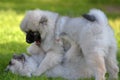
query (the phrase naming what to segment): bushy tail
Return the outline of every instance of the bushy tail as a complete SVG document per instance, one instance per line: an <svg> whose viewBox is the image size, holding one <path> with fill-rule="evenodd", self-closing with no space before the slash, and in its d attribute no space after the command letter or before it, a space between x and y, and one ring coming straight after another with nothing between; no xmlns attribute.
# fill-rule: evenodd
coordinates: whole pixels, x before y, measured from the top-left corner
<svg viewBox="0 0 120 80"><path fill-rule="evenodd" d="M104 14L105 13L100 10L96 9L91 9L88 14L84 14L83 17L88 20L94 22L95 21L99 24L103 26L105 26L109 23L108 22L106 15Z"/></svg>

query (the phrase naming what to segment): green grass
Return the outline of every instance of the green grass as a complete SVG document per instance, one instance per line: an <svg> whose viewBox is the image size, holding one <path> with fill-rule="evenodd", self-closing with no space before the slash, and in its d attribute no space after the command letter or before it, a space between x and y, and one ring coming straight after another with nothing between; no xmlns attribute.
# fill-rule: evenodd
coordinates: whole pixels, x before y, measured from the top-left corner
<svg viewBox="0 0 120 80"><path fill-rule="evenodd" d="M79 16L84 13L89 11L88 10L91 8L99 8L103 10L107 15L109 19L109 22L113 29L115 33L115 36L117 40L118 44L118 54L117 58L120 66L120 10L119 12L120 6L120 0L109 0L109 2L106 0L53 0L55 1L51 0L9 0L11 1L5 0L0 0L0 80L64 80L61 78L48 78L44 76L28 78L26 77L22 77L18 75L13 74L9 72L9 73L4 72L4 70L6 67L13 54L16 53L20 54L21 53L26 52L26 48L29 46L25 41L25 37L24 33L20 30L19 25L21 21L24 16L26 10L34 9L39 8L44 10L48 10L57 12L61 15L75 16ZM106 9L110 7L110 10L112 5L113 10L112 12L108 9ZM119 9L114 9L117 7ZM93 80L92 78L91 80Z"/></svg>

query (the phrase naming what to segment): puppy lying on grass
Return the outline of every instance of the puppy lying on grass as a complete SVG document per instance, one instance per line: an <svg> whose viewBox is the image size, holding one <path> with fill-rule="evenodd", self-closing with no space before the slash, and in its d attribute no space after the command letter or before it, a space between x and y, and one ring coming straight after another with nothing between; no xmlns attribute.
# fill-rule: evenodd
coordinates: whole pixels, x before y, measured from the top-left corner
<svg viewBox="0 0 120 80"><path fill-rule="evenodd" d="M93 76L93 74L91 70L88 65L84 64L85 61L84 60L82 54L81 55L78 49L77 50L78 46L75 42L68 38L70 37L64 35L68 35L66 34L61 34L64 36L60 36L63 43L63 44L67 46L68 45L70 46L65 49L65 54L63 54L63 58L60 64L58 64L52 68L48 70L44 73L47 77L63 77L63 78L75 80L81 78L86 78L86 77L88 78L92 76ZM13 56L6 69L7 71L11 71L13 73L18 74L22 76L26 76L31 77L34 73L39 65L41 64L42 60L44 60L46 54L43 52L42 48L41 48L36 45L35 47L35 43L31 45L34 45L34 47L35 48L31 47L28 48L32 51L36 51L31 53L35 53L30 55L32 56L25 55L27 54L13 55ZM64 43L66 41L68 41L68 43ZM30 49L35 49L34 48L37 50L32 50ZM74 55L71 54L74 53Z"/></svg>

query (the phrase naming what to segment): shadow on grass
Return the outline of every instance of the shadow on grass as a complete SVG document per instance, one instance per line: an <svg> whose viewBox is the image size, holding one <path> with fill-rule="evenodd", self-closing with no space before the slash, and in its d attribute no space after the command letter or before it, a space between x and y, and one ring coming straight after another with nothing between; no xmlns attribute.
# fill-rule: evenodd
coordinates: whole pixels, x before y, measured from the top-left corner
<svg viewBox="0 0 120 80"><path fill-rule="evenodd" d="M9 1L5 0L1 0L0 3L0 9L3 10L9 10L10 9L15 11L19 13L25 12L27 10L39 8L39 9L48 10L60 12L62 13L62 11L68 11L73 10L71 9L78 7L76 6L81 6L81 3L76 3L78 1L76 0L72 0L70 1L64 0L66 1L62 0L54 0L56 1L48 0L21 0L23 1L15 0L11 0ZM72 4L75 3L77 4L76 5ZM67 1L67 5L65 2ZM80 9L78 8L77 8L78 10ZM64 6L64 10L63 8Z"/></svg>
<svg viewBox="0 0 120 80"><path fill-rule="evenodd" d="M27 43L23 43L15 42L10 42L6 43L0 44L0 50L1 48L0 52L0 56L2 53L3 55L15 52L22 52L26 51L26 47L28 46Z"/></svg>

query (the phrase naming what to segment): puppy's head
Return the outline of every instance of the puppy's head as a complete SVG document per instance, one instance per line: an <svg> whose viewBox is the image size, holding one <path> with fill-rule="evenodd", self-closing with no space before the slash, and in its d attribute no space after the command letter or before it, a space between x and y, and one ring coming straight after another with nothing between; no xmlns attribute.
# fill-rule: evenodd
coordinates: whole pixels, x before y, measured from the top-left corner
<svg viewBox="0 0 120 80"><path fill-rule="evenodd" d="M37 42L41 43L42 40L45 40L46 36L50 33L53 32L55 25L56 19L57 21L58 14L56 13L51 12L47 11L35 10L31 11L28 11L25 16L21 23L20 27L22 30L23 31L26 33L26 42L29 43Z"/></svg>
<svg viewBox="0 0 120 80"><path fill-rule="evenodd" d="M25 61L25 57L22 53L22 55L15 55L17 54L13 55L13 56L8 65L6 69L4 70L7 71L11 71L12 73L16 73L21 69L22 69L23 66Z"/></svg>

